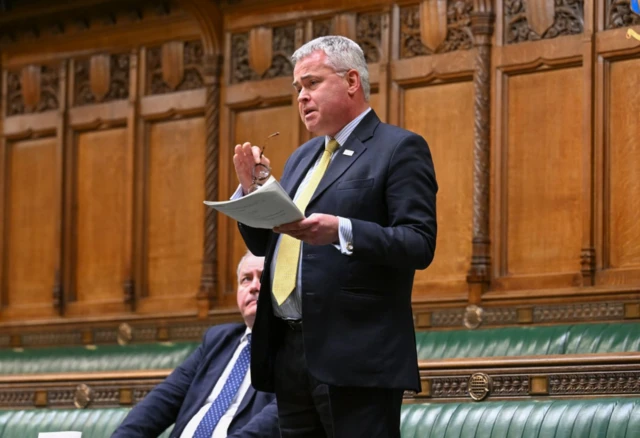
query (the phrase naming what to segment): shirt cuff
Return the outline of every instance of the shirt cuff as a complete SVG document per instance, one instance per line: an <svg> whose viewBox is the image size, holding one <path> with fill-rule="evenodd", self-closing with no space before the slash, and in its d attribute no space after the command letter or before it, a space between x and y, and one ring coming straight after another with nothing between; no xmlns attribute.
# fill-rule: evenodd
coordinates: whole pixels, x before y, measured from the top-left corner
<svg viewBox="0 0 640 438"><path fill-rule="evenodd" d="M350 220L342 217L338 217L339 221L339 247L337 244L336 246L343 254L348 255L353 255L353 246L352 241L353 237L352 228L352 224Z"/></svg>
<svg viewBox="0 0 640 438"><path fill-rule="evenodd" d="M237 189L231 197L230 200L234 200L242 198L244 196L242 187L240 184Z"/></svg>

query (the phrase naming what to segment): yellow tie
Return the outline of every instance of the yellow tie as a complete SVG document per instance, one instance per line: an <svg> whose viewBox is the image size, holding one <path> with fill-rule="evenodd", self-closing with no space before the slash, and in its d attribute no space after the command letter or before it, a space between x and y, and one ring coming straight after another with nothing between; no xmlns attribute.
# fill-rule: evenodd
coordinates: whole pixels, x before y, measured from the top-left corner
<svg viewBox="0 0 640 438"><path fill-rule="evenodd" d="M292 292L296 284L297 274L301 245L301 241L283 233L281 237L276 263L272 291L278 304L281 305L288 297ZM332 155L340 146L336 140L332 139L328 143L318 164L314 170L308 183L295 201L298 208L304 213L309 202L328 166Z"/></svg>

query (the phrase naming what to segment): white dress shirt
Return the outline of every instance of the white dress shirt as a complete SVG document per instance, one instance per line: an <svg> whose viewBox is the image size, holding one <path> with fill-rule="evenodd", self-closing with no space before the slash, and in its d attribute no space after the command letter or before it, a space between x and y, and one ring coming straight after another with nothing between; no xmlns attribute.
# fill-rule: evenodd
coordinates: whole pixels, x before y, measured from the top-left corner
<svg viewBox="0 0 640 438"><path fill-rule="evenodd" d="M206 402L196 414L191 419L181 434L180 438L192 438L200 422L215 400L221 391L231 372L241 352L248 342L247 335L251 333L251 329L247 327L245 333L242 338L231 359L213 388ZM232 403L227 410L218 423L212 434L212 438L225 438L230 424L251 384L250 370L248 370Z"/></svg>

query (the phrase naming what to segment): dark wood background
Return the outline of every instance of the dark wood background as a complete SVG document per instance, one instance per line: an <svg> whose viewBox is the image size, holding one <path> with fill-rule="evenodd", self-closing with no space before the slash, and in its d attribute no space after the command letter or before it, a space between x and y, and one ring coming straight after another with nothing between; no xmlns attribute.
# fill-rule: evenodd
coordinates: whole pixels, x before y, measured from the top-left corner
<svg viewBox="0 0 640 438"><path fill-rule="evenodd" d="M236 142L261 142L275 130L281 131L267 151L278 177L289 154L309 136L300 122L291 81L290 55L302 43L320 35L341 34L360 42L369 63L372 87L371 105L382 119L422 134L432 148L440 190L438 200L439 235L435 260L429 269L417 273L413 295L417 328L640 319L640 102L637 97L640 62L640 41L625 38L629 26L640 32L640 17L630 12L628 0L438 0L408 1L370 0L271 1L243 0L112 1L90 0L58 5L39 1L0 14L1 85L0 157L0 346L46 343L86 343L115 340L108 330L124 322L134 327L137 340L196 338L207 324L235 319L235 269L244 249L234 222L205 210L202 200L228 198L237 187L231 157Z"/></svg>

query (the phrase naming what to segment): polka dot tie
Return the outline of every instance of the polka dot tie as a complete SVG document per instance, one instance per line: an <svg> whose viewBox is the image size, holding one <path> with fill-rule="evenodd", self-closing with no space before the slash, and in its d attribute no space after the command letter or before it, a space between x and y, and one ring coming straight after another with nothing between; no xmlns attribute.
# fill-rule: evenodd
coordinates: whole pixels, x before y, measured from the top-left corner
<svg viewBox="0 0 640 438"><path fill-rule="evenodd" d="M229 407L233 401L249 368L250 358L250 352L251 334L247 334L247 338L248 342L242 350L230 374L221 391L199 424L192 438L211 438L214 430L217 424Z"/></svg>

